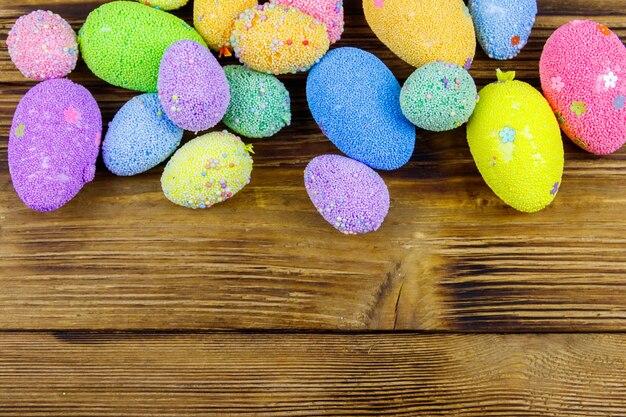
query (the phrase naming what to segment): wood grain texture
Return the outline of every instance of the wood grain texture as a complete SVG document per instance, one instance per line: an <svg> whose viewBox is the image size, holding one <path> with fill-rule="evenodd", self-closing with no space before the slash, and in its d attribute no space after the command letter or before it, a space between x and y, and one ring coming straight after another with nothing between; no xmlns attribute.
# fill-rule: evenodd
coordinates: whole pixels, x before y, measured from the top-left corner
<svg viewBox="0 0 626 417"><path fill-rule="evenodd" d="M0 415L5 416L87 416L91 417L190 416L458 416L470 417L521 416L621 416L626 414L626 364L625 335L438 335L427 336L393 335L366 336L253 334L155 335L39 334L5 333L0 336Z"/></svg>
<svg viewBox="0 0 626 417"><path fill-rule="evenodd" d="M466 145L464 129L439 135L421 132L412 162L399 171L383 174L392 195L391 213L380 231L365 237L344 237L328 226L312 207L303 186L302 171L308 160L322 153L338 152L313 123L304 96L305 74L284 78L293 98L294 124L270 140L254 141L256 153L252 184L233 200L206 211L191 211L171 205L161 194L159 180L162 167L135 178L116 178L99 165L95 182L88 184L75 200L57 212L44 215L24 208L12 189L6 156L6 140L16 102L35 83L25 80L11 64L3 41L0 51L0 330L118 329L253 329L495 331L626 330L626 219L626 152L602 158L590 156L566 141L566 169L563 189L554 205L537 215L521 215L501 203L482 181ZM608 25L626 40L626 8L623 0L585 1L540 0L540 15L529 45L517 59L505 63L488 60L480 51L472 72L480 86L493 80L496 67L517 69L519 78L538 85L538 60L543 43L555 28L573 18L590 17ZM347 1L347 31L339 46L357 46L378 54L402 81L413 70L381 45L366 25L357 0ZM98 2L28 0L19 3L0 0L0 38L4 40L15 17L44 6L66 17L76 29ZM82 63L70 77L90 88L100 104L105 122L135 93L111 87L96 79ZM190 21L190 6L176 13Z"/></svg>

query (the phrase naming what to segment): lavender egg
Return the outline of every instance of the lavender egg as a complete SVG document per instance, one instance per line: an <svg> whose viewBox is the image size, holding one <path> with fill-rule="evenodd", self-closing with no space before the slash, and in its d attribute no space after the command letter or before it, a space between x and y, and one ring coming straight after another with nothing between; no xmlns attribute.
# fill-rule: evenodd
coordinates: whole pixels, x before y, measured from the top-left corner
<svg viewBox="0 0 626 417"><path fill-rule="evenodd" d="M305 186L312 202L324 219L342 233L350 235L359 234L364 234L378 230L386 217L389 210L390 202L389 192L385 183L378 173L362 163L339 155L322 155L312 160L306 168L304 176Z"/></svg>
<svg viewBox="0 0 626 417"><path fill-rule="evenodd" d="M206 47L194 41L188 40L182 40L171 45L164 54L160 64L158 80L158 89L159 99L168 117L178 126L186 130L196 132L208 129L219 123L226 113L230 100L230 92L228 82L224 72L216 59Z"/></svg>
<svg viewBox="0 0 626 417"><path fill-rule="evenodd" d="M27 206L37 211L48 212L60 208L72 199L82 188L84 184L93 180L95 173L95 164L99 151L102 127L102 120L100 111L96 101L86 88L67 79L53 79L36 84L20 101L14 115L9 137L8 158L10 172L13 185L18 195Z"/></svg>

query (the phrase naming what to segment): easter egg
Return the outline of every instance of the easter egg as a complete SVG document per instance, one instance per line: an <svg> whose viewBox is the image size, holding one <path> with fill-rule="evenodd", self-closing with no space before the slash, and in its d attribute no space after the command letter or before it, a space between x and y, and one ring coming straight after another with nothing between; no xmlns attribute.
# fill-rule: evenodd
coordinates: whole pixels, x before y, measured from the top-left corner
<svg viewBox="0 0 626 417"><path fill-rule="evenodd" d="M480 99L467 126L467 138L472 155L477 166L486 183L500 199L517 210L530 213L542 210L553 201L561 185L564 163L564 154L563 145L558 124L547 102L541 93L526 83L514 80L515 72L503 73L498 71L498 82L487 86L480 91Z"/></svg>
<svg viewBox="0 0 626 417"><path fill-rule="evenodd" d="M47 212L60 208L72 199L82 188L84 184L93 180L96 169L95 165L99 150L102 127L101 113L95 100L86 88L67 79L62 78L44 81L36 85L27 92L17 106L10 131L8 149L8 159L11 178L17 194L28 207L38 211Z"/></svg>
<svg viewBox="0 0 626 417"><path fill-rule="evenodd" d="M107 82L119 87L146 92L156 92L160 61L165 51L172 43L179 40L190 39L205 45L199 34L182 20L171 14L135 2L123 1L114 1L102 5L91 12L79 32L79 43L82 56L89 69L97 76Z"/></svg>
<svg viewBox="0 0 626 417"><path fill-rule="evenodd" d="M591 153L601 155L611 154L621 148L626 141L626 48L617 35L604 25L591 21L576 20L566 24L553 33L546 43L540 59L540 75L543 92L555 113L562 129L577 145Z"/></svg>
<svg viewBox="0 0 626 417"><path fill-rule="evenodd" d="M166 11L178 9L186 5L189 0L139 0L142 4Z"/></svg>
<svg viewBox="0 0 626 417"><path fill-rule="evenodd" d="M467 8L462 0L363 0L363 7L366 19L371 29L382 42L393 52L409 64L418 67L434 61L450 62L468 68L471 64L475 53L476 41L473 23Z"/></svg>
<svg viewBox="0 0 626 417"><path fill-rule="evenodd" d="M274 3L281 4L294 7L311 16L326 25L328 35L331 45L340 39L344 29L344 9L342 0L274 0Z"/></svg>
<svg viewBox="0 0 626 417"><path fill-rule="evenodd" d="M400 104L404 115L414 124L423 129L436 132L451 130L458 127L467 122L474 110L477 99L477 90L473 79L466 70L454 64L439 62L433 62L425 65L416 70L407 80L402 89L400 97Z"/></svg>
<svg viewBox="0 0 626 417"><path fill-rule="evenodd" d="M306 71L320 59L329 49L329 40L325 25L310 16L293 7L271 3L265 4L241 13L235 23L231 38L231 44L238 59L252 69L261 72L277 74L294 73L300 71Z"/></svg>
<svg viewBox="0 0 626 417"><path fill-rule="evenodd" d="M38 10L18 18L8 34L7 41L8 50L12 61L25 77L40 80L44 80L63 77L70 73L76 66L78 55L77 37L70 25L60 16L49 11Z"/></svg>
<svg viewBox="0 0 626 417"><path fill-rule="evenodd" d="M103 160L107 168L116 175L125 176L132 176L146 171L156 166L168 158L176 149L179 145L184 131L167 118L160 103L156 93L146 93L130 100L119 110L109 125L108 130L102 145Z"/></svg>
<svg viewBox="0 0 626 417"><path fill-rule="evenodd" d="M161 183L164 194L173 203L186 207L195 209L199 208L203 209L224 201L235 195L249 183L252 170L253 162L249 154L251 147L246 145L236 136L226 131L209 133L192 140L179 149L168 162L161 178Z"/></svg>
<svg viewBox="0 0 626 417"><path fill-rule="evenodd" d="M537 0L469 0L469 10L474 22L476 34L480 45L487 55L493 59L504 60L514 58L527 43L533 27L537 13Z"/></svg>
<svg viewBox="0 0 626 417"><path fill-rule="evenodd" d="M322 131L344 154L375 169L392 170L399 168L409 161L415 146L416 128L403 116L400 104L400 84L383 62L371 53L356 48L344 47L331 50L309 73L306 86L307 99L312 115Z"/></svg>
<svg viewBox="0 0 626 417"><path fill-rule="evenodd" d="M195 132L208 129L218 124L225 114L230 101L230 90L224 71L210 51L204 46L194 41L188 40L182 40L173 44L168 48L163 56L159 70L158 87L159 98L168 117L179 127Z"/></svg>
<svg viewBox="0 0 626 417"><path fill-rule="evenodd" d="M195 28L206 41L208 45L212 50L219 51L229 56L231 52L227 49L230 45L230 37L233 30L235 18L241 13L250 8L258 6L258 0L194 0L193 17Z"/></svg>
<svg viewBox="0 0 626 417"><path fill-rule="evenodd" d="M250 138L261 138L273 136L284 127L291 124L290 95L284 84L273 75L261 73L241 66L231 65L224 68L231 92L231 101L223 121L225 125L237 133Z"/></svg>
<svg viewBox="0 0 626 417"><path fill-rule="evenodd" d="M304 176L305 186L312 203L325 220L342 233L351 235L364 234L378 230L388 214L390 203L390 196L386 185L380 175L366 165L354 160L338 155L322 155L314 159L307 165Z"/></svg>

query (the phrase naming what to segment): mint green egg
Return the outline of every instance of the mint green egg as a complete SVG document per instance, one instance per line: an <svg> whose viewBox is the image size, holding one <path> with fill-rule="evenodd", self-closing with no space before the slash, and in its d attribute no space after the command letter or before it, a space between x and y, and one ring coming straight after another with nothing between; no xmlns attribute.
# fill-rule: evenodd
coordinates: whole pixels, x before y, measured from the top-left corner
<svg viewBox="0 0 626 417"><path fill-rule="evenodd" d="M452 130L467 122L475 108L478 96L475 83L469 72L455 64L438 61L426 64L415 71L406 81L401 91L400 100L401 109L406 118L421 129L438 132Z"/></svg>
<svg viewBox="0 0 626 417"><path fill-rule="evenodd" d="M231 100L226 114L223 120L224 124L240 135L250 138L264 138L272 136L291 123L290 95L283 83L273 75L261 73L242 66L232 65L223 67L231 90Z"/></svg>
<svg viewBox="0 0 626 417"><path fill-rule="evenodd" d="M95 75L112 85L142 92L156 92L159 67L162 55L169 46L177 41L187 39L195 41L205 46L206 44L199 34L189 25L174 15L136 2L114 1L102 5L91 12L79 32L79 40L80 52L86 64Z"/></svg>

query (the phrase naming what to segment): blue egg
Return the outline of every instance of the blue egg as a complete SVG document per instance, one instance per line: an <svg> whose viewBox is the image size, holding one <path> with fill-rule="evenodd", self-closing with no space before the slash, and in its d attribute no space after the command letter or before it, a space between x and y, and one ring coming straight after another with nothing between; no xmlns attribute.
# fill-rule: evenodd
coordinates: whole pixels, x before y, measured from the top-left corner
<svg viewBox="0 0 626 417"><path fill-rule="evenodd" d="M469 0L469 9L473 19L478 40L481 46L490 58L501 60L511 59L516 56L527 43L533 27L537 13L537 0Z"/></svg>
<svg viewBox="0 0 626 417"><path fill-rule="evenodd" d="M165 160L176 150L180 143L184 131L167 118L156 93L148 93L133 98L122 107L115 116L110 124L102 146L103 159L107 168L116 175L125 176L132 176L146 171L156 166Z"/></svg>
<svg viewBox="0 0 626 417"><path fill-rule="evenodd" d="M404 116L400 107L401 86L393 74L380 59L368 52L356 48L344 47L332 50L313 68L308 76L306 88L307 98L312 115L322 131L344 154L375 169L388 170L398 169L408 162L414 150L417 129Z"/></svg>

